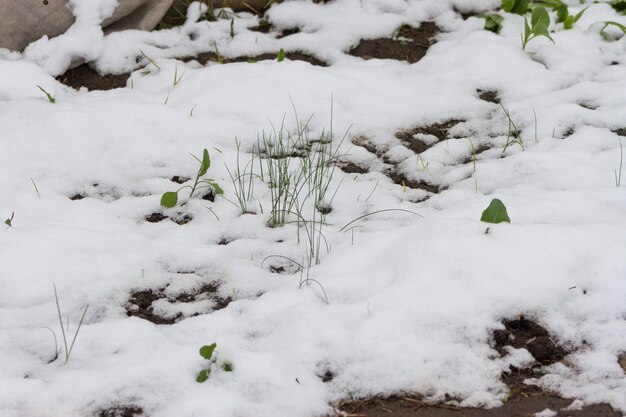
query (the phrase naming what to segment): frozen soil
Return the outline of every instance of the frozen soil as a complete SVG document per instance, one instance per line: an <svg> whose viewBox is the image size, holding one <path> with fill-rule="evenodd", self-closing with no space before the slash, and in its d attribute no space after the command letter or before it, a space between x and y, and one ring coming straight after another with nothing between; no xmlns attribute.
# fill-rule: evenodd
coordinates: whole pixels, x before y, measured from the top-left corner
<svg viewBox="0 0 626 417"><path fill-rule="evenodd" d="M608 41L598 34L597 22L626 19L606 4L570 5L574 12L590 7L572 31L555 25L554 43L537 38L522 52L518 40L523 18L506 14L501 35L485 32L477 15L500 5L497 0L379 0L289 1L269 7L263 15L226 11L212 21L204 20L200 3L188 9L186 20L173 10L159 32L101 34L91 26L107 10L106 1L74 0L83 26L59 39L41 40L20 56L0 51L0 136L2 168L0 214L13 218L0 235L3 270L0 274L0 417L87 417L388 416L620 416L626 414L626 237L626 196L621 185L626 81L625 38ZM327 198L306 207L281 227L269 227L274 186L258 168L273 158L294 166L329 142L332 146ZM211 190L188 196L198 168L196 158L204 147L211 153L209 176L225 190L220 197ZM279 132L291 138L303 129L306 140L274 158L261 140ZM479 217L493 197L505 201L513 222L487 226ZM81 312L88 311L70 359L65 365L61 331L73 337ZM161 194L182 189L176 208L161 207ZM198 355L199 347L217 342L214 363ZM75 55L91 62L68 70ZM209 369L211 378L199 385L197 372ZM325 219L311 229L301 216ZM226 359L235 365L229 372L221 366ZM52 329L61 355L54 353ZM319 259L306 258L314 247ZM52 104L37 86L56 99Z"/></svg>

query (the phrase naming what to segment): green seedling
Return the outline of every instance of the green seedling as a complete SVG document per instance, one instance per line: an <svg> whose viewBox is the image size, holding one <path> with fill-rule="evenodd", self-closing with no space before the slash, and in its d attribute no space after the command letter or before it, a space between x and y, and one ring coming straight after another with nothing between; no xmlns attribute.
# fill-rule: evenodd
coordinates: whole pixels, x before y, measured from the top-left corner
<svg viewBox="0 0 626 417"><path fill-rule="evenodd" d="M521 37L522 43L522 49L524 50L529 41L537 37L542 36L547 37L551 42L555 43L548 31L550 23L550 18L547 11L544 7L538 6L532 9L530 25L526 16L524 19L524 33Z"/></svg>
<svg viewBox="0 0 626 417"><path fill-rule="evenodd" d="M615 39L612 36L606 32L606 29L611 26L615 27L619 29L624 33L622 34L626 34L626 26L614 21L605 21L604 25L600 31L600 34L605 40L610 41Z"/></svg>
<svg viewBox="0 0 626 417"><path fill-rule="evenodd" d="M64 345L65 359L65 364L69 363L70 356L80 330L84 321L89 305L86 306L84 310L75 333L69 348L67 343L66 328L64 327L57 291L56 286L57 285L53 284L58 316L63 338ZM56 334L52 331L54 335L55 343L55 349L57 353L54 359L58 358L58 351L56 348ZM69 332L69 320L66 321L67 332Z"/></svg>
<svg viewBox="0 0 626 417"><path fill-rule="evenodd" d="M587 6L586 8L585 8L575 15L568 15L563 22L564 24L564 29L567 30L572 29L574 24L577 23L584 13L588 8Z"/></svg>
<svg viewBox="0 0 626 417"><path fill-rule="evenodd" d="M498 199L493 199L488 206L483 212L480 221L488 223L496 224L504 222L510 223L510 219L507 213L506 207L502 201ZM490 229L488 227L484 234L488 234Z"/></svg>
<svg viewBox="0 0 626 417"><path fill-rule="evenodd" d="M204 369L199 372L196 380L198 383L202 383L206 381L210 377L212 365L216 363L217 359L215 355L215 351L217 346L215 342L211 344L202 346L199 351L200 356L210 362ZM233 363L225 359L220 365L221 369L226 372L232 372L234 368Z"/></svg>
<svg viewBox="0 0 626 417"><path fill-rule="evenodd" d="M4 222L7 226L8 227L12 227L12 222L14 218L14 213L13 211L9 219L8 217Z"/></svg>
<svg viewBox="0 0 626 417"><path fill-rule="evenodd" d="M575 15L570 15L569 10L567 4L560 0L540 0L533 3L544 7L553 9L557 16L557 23L564 23L564 29L567 30L572 29L573 25L580 19L588 7L584 9Z"/></svg>
<svg viewBox="0 0 626 417"><path fill-rule="evenodd" d="M171 208L176 206L178 202L178 193L185 188L190 188L190 193L189 198L193 197L196 189L202 189L209 188L213 189L216 194L221 195L223 194L223 189L212 179L201 179L206 174L211 164L210 157L207 149L203 149L203 153L202 160L194 156L194 157L200 164L193 186L186 185L175 191L170 191L163 194L161 200L161 205L168 208Z"/></svg>
<svg viewBox="0 0 626 417"><path fill-rule="evenodd" d="M45 94L47 98L50 103L54 104L56 103L56 99L47 91L42 87L39 85L36 86Z"/></svg>
<svg viewBox="0 0 626 417"><path fill-rule="evenodd" d="M505 12L523 15L528 11L530 6L531 0L502 0L501 7Z"/></svg>
<svg viewBox="0 0 626 417"><path fill-rule="evenodd" d="M140 54L151 64L155 66L159 71L161 68L157 61L153 59L147 55L141 50L140 49Z"/></svg>
<svg viewBox="0 0 626 417"><path fill-rule="evenodd" d="M214 40L214 48L218 64L222 64L223 63L222 60L218 47L216 42Z"/></svg>
<svg viewBox="0 0 626 417"><path fill-rule="evenodd" d="M285 59L286 55L284 49L281 48L278 54L277 58L277 62L283 62Z"/></svg>
<svg viewBox="0 0 626 417"><path fill-rule="evenodd" d="M503 17L496 13L492 13L488 14L483 14L478 16L485 19L484 30L486 30L497 34L502 30Z"/></svg>
<svg viewBox="0 0 626 417"><path fill-rule="evenodd" d="M500 105L504 112L507 118L508 122L508 130L507 139L504 147L501 154L501 159L504 155L509 146L513 144L518 144L524 151L525 149L524 144L519 130L516 125L512 119L508 110L500 102Z"/></svg>
<svg viewBox="0 0 626 417"><path fill-rule="evenodd" d="M613 8L615 10L622 14L626 14L626 0L612 0L608 2Z"/></svg>

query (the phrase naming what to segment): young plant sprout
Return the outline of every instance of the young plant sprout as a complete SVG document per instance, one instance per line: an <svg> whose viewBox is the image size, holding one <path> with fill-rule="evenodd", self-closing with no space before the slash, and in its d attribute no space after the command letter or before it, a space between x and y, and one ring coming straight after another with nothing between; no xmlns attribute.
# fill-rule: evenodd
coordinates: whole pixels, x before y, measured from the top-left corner
<svg viewBox="0 0 626 417"><path fill-rule="evenodd" d="M200 164L200 166L194 182L192 186L186 185L175 191L170 191L163 194L161 200L161 205L168 208L171 208L176 206L178 202L178 193L185 188L190 188L190 193L189 198L193 197L196 190L197 189L211 188L215 193L219 195L223 194L223 189L212 179L201 179L207 173L211 163L209 154L206 148L203 151L202 161L194 156L194 157Z"/></svg>
<svg viewBox="0 0 626 417"><path fill-rule="evenodd" d="M544 7L538 6L532 10L530 25L526 16L524 19L524 32L521 36L522 44L522 49L524 50L529 41L537 37L542 36L547 37L550 41L554 42L548 31L550 23L550 18L547 11Z"/></svg>

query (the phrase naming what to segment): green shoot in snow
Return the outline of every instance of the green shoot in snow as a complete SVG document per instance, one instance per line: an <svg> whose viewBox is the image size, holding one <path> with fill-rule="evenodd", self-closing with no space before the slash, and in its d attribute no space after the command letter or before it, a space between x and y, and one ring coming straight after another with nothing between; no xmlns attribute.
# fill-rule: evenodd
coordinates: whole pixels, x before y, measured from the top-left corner
<svg viewBox="0 0 626 417"><path fill-rule="evenodd" d="M544 7L538 6L532 10L530 25L526 16L524 19L524 33L521 37L522 41L522 48L524 50L529 41L537 37L542 36L547 37L550 41L554 42L548 31L550 23L550 18L547 11Z"/></svg>

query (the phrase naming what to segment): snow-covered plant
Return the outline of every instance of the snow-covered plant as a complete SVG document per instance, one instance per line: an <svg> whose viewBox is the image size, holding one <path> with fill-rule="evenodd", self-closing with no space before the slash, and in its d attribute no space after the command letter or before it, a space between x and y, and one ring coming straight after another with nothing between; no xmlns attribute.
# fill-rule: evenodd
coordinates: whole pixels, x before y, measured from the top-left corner
<svg viewBox="0 0 626 417"><path fill-rule="evenodd" d="M622 14L626 14L626 0L612 0L608 2L613 8L615 10L621 13Z"/></svg>
<svg viewBox="0 0 626 417"><path fill-rule="evenodd" d="M519 130L516 125L512 119L508 110L500 102L500 105L503 110L508 121L508 128L507 139L505 145L502 150L501 157L504 157L504 155L509 146L513 144L518 144L524 151L525 149L524 144Z"/></svg>
<svg viewBox="0 0 626 417"><path fill-rule="evenodd" d="M193 185L185 185L176 191L170 191L163 194L161 200L161 205L168 208L175 207L178 202L178 193L185 188L191 189L189 198L193 197L196 189L204 189L209 188L219 195L223 194L222 188L212 179L205 179L201 178L207 173L211 163L209 154L206 148L203 151L202 159L197 158L196 156L192 155L200 164L196 177L194 181Z"/></svg>
<svg viewBox="0 0 626 417"><path fill-rule="evenodd" d="M206 381L210 376L211 370L213 365L217 363L217 359L214 355L217 346L215 342L211 344L202 346L199 351L200 356L209 361L208 365L204 369L200 371L196 379L197 382L201 383ZM223 371L228 372L232 372L234 368L233 363L227 360L225 360L220 363L220 367Z"/></svg>
<svg viewBox="0 0 626 417"><path fill-rule="evenodd" d="M251 213L252 211L249 205L253 202L254 194L254 183L255 179L260 179L260 175L255 172L254 168L255 166L256 152L252 152L249 160L243 167L240 159L241 151L241 144L236 138L235 140L237 154L236 163L236 169L231 172L227 165L226 168L232 181L236 198L242 214ZM261 163L259 160L259 166Z"/></svg>
<svg viewBox="0 0 626 417"><path fill-rule="evenodd" d="M614 40L614 38L606 32L606 29L610 27L615 27L622 31L623 34L626 34L626 26L614 21L605 21L603 26L600 31L600 35L607 41Z"/></svg>
<svg viewBox="0 0 626 417"><path fill-rule="evenodd" d="M528 11L530 6L531 0L502 0L501 7L505 12L523 15Z"/></svg>
<svg viewBox="0 0 626 417"><path fill-rule="evenodd" d="M11 216L4 221L4 222L7 226L8 227L12 227L12 222L14 218L14 212L12 212Z"/></svg>
<svg viewBox="0 0 626 417"><path fill-rule="evenodd" d="M538 6L532 9L530 24L525 16L524 21L524 32L521 36L522 42L522 49L524 49L529 41L537 37L542 36L547 37L550 41L554 42L548 31L550 23L550 17L547 11L544 7Z"/></svg>
<svg viewBox="0 0 626 417"><path fill-rule="evenodd" d="M56 102L56 99L47 91L42 87L39 85L37 85L38 89L42 91L46 96L49 102L53 104L57 103Z"/></svg>
<svg viewBox="0 0 626 417"><path fill-rule="evenodd" d="M561 0L535 0L534 4L548 8L551 8L556 13L557 17L557 23L564 23L564 29L568 30L572 28L575 23L579 20L587 9L587 7L575 15L571 15L569 12L568 5Z"/></svg>
<svg viewBox="0 0 626 417"><path fill-rule="evenodd" d="M494 13L490 13L488 14L482 14L477 16L485 19L484 29L497 34L501 31L502 27L503 18L500 14Z"/></svg>
<svg viewBox="0 0 626 417"><path fill-rule="evenodd" d="M65 364L69 363L70 356L80 330L84 321L89 305L86 306L84 310L69 348L67 343L66 326L69 332L69 321L64 325L61 312L57 291L55 283L54 285L53 283L55 299L59 321L60 326L63 338L64 346L65 360ZM52 329L50 329L54 335L55 347L55 355L51 362L57 359L59 354L59 350L57 346L56 339L56 335Z"/></svg>

